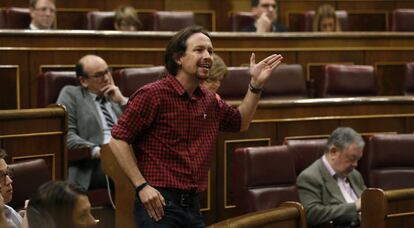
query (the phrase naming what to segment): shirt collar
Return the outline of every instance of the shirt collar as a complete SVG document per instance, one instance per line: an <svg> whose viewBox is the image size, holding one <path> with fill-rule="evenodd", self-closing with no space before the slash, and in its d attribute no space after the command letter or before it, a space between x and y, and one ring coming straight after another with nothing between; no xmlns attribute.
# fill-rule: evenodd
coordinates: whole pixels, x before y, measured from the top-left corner
<svg viewBox="0 0 414 228"><path fill-rule="evenodd" d="M39 30L38 26L37 28L32 22L30 25L30 29L33 30Z"/></svg>
<svg viewBox="0 0 414 228"><path fill-rule="evenodd" d="M188 95L187 92L181 84L176 78L174 75L168 74L166 78L167 82L169 82L175 90L180 96ZM196 100L204 96L204 91L199 87L201 86L197 86L191 99L196 99Z"/></svg>
<svg viewBox="0 0 414 228"><path fill-rule="evenodd" d="M336 173L332 167L329 163L326 157L326 154L322 156L322 161L324 165L330 174L330 175L334 177Z"/></svg>

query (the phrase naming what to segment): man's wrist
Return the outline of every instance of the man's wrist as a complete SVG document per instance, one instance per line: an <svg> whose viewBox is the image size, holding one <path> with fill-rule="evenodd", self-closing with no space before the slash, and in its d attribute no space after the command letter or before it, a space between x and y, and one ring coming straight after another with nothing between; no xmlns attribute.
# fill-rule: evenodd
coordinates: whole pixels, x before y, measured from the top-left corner
<svg viewBox="0 0 414 228"><path fill-rule="evenodd" d="M136 192L136 196L139 198L139 192L145 188L145 187L149 185L147 182L145 182L139 185L135 188Z"/></svg>
<svg viewBox="0 0 414 228"><path fill-rule="evenodd" d="M263 86L257 86L255 83L251 82L249 84L249 89L252 93L259 94L263 91Z"/></svg>

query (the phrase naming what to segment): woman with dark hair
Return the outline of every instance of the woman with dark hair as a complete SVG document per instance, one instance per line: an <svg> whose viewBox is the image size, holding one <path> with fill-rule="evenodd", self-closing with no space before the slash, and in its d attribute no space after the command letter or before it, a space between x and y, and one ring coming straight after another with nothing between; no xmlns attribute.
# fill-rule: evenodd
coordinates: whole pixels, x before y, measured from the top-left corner
<svg viewBox="0 0 414 228"><path fill-rule="evenodd" d="M84 190L79 187L79 186L67 181L51 181L41 185L30 200L27 209L27 220L29 227L34 228L38 227L47 228L53 228L57 227L68 228L75 228L94 227L96 226L96 222L90 211L91 207L89 200Z"/></svg>

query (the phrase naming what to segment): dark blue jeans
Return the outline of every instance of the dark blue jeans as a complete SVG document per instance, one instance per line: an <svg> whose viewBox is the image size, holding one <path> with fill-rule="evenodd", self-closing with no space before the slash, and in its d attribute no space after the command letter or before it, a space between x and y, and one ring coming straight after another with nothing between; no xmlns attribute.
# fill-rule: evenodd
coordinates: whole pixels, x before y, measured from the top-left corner
<svg viewBox="0 0 414 228"><path fill-rule="evenodd" d="M147 228L159 227L165 228L169 227L186 228L204 228L206 227L204 223L202 213L201 215L200 209L199 198L197 193L192 193L184 192L179 190L167 188L156 188L163 196L165 200L166 205L164 207L164 215L161 220L157 222L153 219L149 217L148 213L138 198L136 201L134 214L137 227L142 228Z"/></svg>

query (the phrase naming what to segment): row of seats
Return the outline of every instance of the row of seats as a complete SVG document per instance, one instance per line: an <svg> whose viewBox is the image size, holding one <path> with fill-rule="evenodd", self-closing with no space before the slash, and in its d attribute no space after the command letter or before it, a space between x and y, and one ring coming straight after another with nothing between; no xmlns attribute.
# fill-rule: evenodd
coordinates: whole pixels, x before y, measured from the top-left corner
<svg viewBox="0 0 414 228"><path fill-rule="evenodd" d="M155 11L144 15L140 15L140 19L144 26L144 30L157 31L177 31L188 26L196 25L194 13L189 11L185 12L171 11ZM0 29L28 29L31 21L29 10L28 8L24 8L10 7L12 8L0 9ZM86 23L84 29L95 30L114 30L114 23L115 11L93 11L87 13L85 16Z"/></svg>
<svg viewBox="0 0 414 228"><path fill-rule="evenodd" d="M397 9L392 11L391 15L390 31L414 31L414 9ZM232 31L241 31L245 27L255 22L255 14L251 12L233 12L230 16L229 21L230 27ZM295 25L291 25L290 30L293 31L312 31L313 19L316 12L312 10L301 13L297 16ZM352 27L349 21L348 12L341 10L336 11L336 15L343 31L353 31Z"/></svg>
<svg viewBox="0 0 414 228"><path fill-rule="evenodd" d="M292 139L286 140L284 145L280 145L264 147L253 147L236 149L232 155L231 170L232 188L234 191L234 197L239 213L242 214L278 207L282 202L289 201L299 201L298 191L296 185L296 176L307 167L322 156L325 150L326 138L318 139ZM368 187L380 188L386 190L406 188L414 188L414 153L411 152L414 145L414 134L377 134L365 137L366 143L363 158L360 160L358 168L361 172Z"/></svg>
<svg viewBox="0 0 414 228"><path fill-rule="evenodd" d="M374 96L378 94L378 83L373 66L355 65L342 65L330 64L325 66L325 72L322 76L313 82L306 81L303 71L302 66L298 64L283 64L271 73L273 74L265 85L262 95L262 100L277 99L299 99L313 97L310 91L315 88L318 97L344 97L367 96ZM125 96L130 96L136 90L144 85L162 78L166 73L164 66L154 66L156 67L132 68L128 68L117 70L113 72L114 81L119 87ZM77 85L77 79L74 71L49 71L38 76L38 103L37 107L44 107L56 101L61 88L66 85ZM228 76L223 80L217 93L225 100L241 100L244 96L251 78L248 67L228 67ZM406 76L403 94L410 95L414 94L414 62L406 64Z"/></svg>
<svg viewBox="0 0 414 228"><path fill-rule="evenodd" d="M144 26L143 30L156 31L175 31L188 26L196 24L193 12L188 11L184 12L168 11L155 11L149 14L140 14L140 18ZM28 28L30 23L29 8L22 8L12 7L10 8L0 9L0 28L19 29ZM86 20L85 29L96 30L114 30L113 24L115 15L113 11L94 11L86 13ZM397 9L392 12L391 16L390 31L414 31L414 9ZM245 27L253 23L255 21L253 12L234 12L230 14L229 23L231 31L240 31ZM296 18L296 22L290 30L295 31L312 31L312 24L315 11L305 11ZM343 31L352 31L349 21L347 11L335 11L340 22Z"/></svg>

